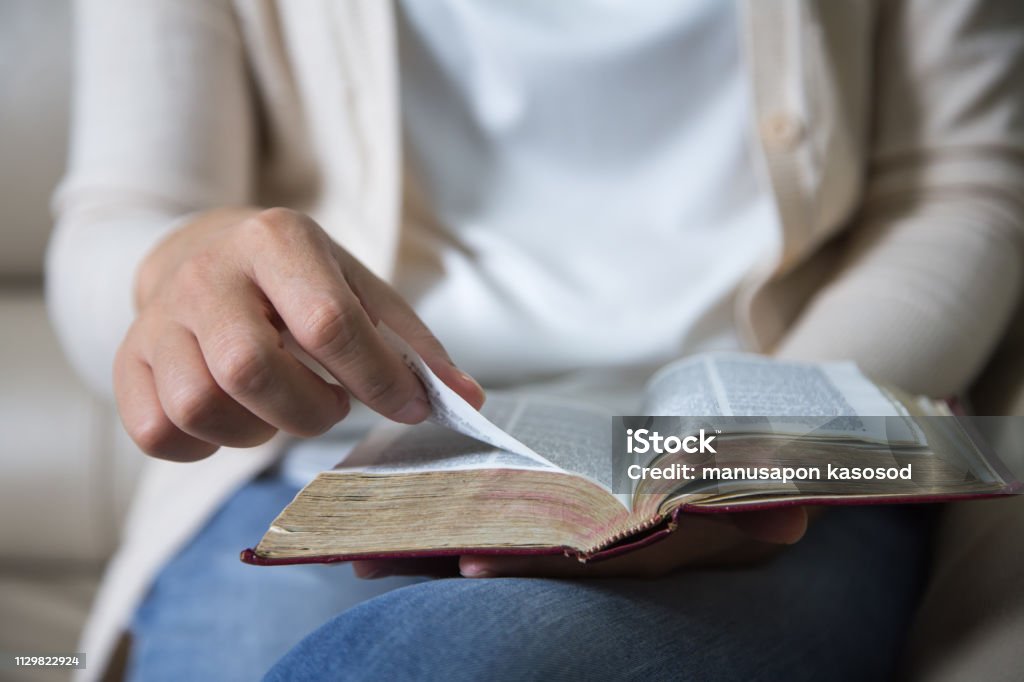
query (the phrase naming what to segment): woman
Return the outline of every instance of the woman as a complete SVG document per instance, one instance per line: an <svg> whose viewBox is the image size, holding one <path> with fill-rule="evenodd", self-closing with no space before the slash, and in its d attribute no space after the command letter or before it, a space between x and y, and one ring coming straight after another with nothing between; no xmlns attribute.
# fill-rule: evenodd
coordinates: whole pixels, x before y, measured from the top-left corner
<svg viewBox="0 0 1024 682"><path fill-rule="evenodd" d="M380 414L407 424L426 417L421 387L376 335L371 323L382 318L418 348L445 382L478 407L484 393L465 370L485 384L643 371L684 353L735 347L799 358L856 360L866 372L905 389L940 397L962 391L986 362L1022 292L1020 196L1024 196L1024 48L1018 2L654 2L642 8L579 0L564 3L159 1L79 0L77 100L69 175L58 195L59 224L49 259L51 308L66 350L96 388L112 388L127 430L146 453L190 465L154 465L142 484L124 546L110 569L84 644L98 675L118 635L127 626L133 635L127 673L135 679L612 675L861 679L890 673L915 602L924 537L915 515L886 509L829 512L801 540L768 563L742 563L800 538L808 525L803 510L687 525L671 540L620 561L587 568L556 560L460 559L461 575L488 579L419 581L397 577L369 584L324 567L266 570L239 566L233 553L263 529L300 484L317 442L286 445L274 433L316 437L344 418L354 397ZM356 566L364 577L420 572L436 567L371 564ZM304 367L286 344L314 358L342 389Z"/></svg>

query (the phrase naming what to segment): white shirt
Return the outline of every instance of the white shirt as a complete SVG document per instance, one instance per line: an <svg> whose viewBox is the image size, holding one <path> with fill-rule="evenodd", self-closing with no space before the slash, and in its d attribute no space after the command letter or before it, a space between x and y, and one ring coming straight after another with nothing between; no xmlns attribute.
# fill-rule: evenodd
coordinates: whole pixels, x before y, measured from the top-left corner
<svg viewBox="0 0 1024 682"><path fill-rule="evenodd" d="M462 367L485 385L531 383L531 391L583 397L614 411L629 411L647 375L663 363L698 350L739 348L732 316L732 300L743 275L775 245L778 228L771 196L755 172L747 84L740 64L737 19L733 3L713 0L627 2L623 0L403 0L400 26L402 101L408 160L430 210L413 210L407 222L396 284ZM327 436L294 444L284 464L284 474L300 485L335 463L354 442L351 419Z"/></svg>
<svg viewBox="0 0 1024 682"><path fill-rule="evenodd" d="M734 290L757 258L770 257L778 229L772 198L755 169L749 96L740 58L738 17L733 3L714 0L628 2L624 0L401 0L401 92L408 161L430 209L409 218L397 284L464 369L485 382L507 383L580 368L658 365L695 350L737 348L731 308Z"/></svg>

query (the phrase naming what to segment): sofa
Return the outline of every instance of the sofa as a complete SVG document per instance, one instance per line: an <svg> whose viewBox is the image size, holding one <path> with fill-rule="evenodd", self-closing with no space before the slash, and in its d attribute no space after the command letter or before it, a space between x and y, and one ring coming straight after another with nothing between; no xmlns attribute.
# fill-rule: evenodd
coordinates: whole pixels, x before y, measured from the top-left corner
<svg viewBox="0 0 1024 682"><path fill-rule="evenodd" d="M3 0L0 9L0 341L0 560L0 653L50 653L75 651L76 641L104 566L114 548L143 458L123 432L111 404L90 394L71 372L48 322L43 296L42 264L50 225L48 198L61 173L64 161L71 65L69 0ZM985 503L967 503L946 507L939 527L931 581L908 644L905 674L907 678L933 680L1024 679L1024 663L1018 661L1019 644L1024 643L1024 559L1018 547L1024 534L1024 497ZM1008 411L1024 415L1021 377L1008 376L997 361L979 382L992 402L978 404L983 412ZM1024 317L1018 320L1016 340L1005 341L998 354L1004 359L1024 352ZM16 679L66 680L67 671L39 668ZM1009 445L1024 443L1022 433L993 434ZM0 680L11 671L0 669Z"/></svg>
<svg viewBox="0 0 1024 682"><path fill-rule="evenodd" d="M51 224L48 198L64 167L70 76L70 13L68 0L3 0L0 11L0 378L0 547L0 653L72 653L104 565L114 548L142 457L124 433L110 404L91 395L68 366L48 322L43 293L43 258ZM65 680L69 673L55 668L18 672L16 679ZM0 680L14 672L0 668Z"/></svg>

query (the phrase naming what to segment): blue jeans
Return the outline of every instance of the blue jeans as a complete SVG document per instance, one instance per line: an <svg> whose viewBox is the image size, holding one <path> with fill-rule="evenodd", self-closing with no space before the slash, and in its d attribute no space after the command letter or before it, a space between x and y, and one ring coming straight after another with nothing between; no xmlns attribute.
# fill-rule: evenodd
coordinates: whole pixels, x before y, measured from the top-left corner
<svg viewBox="0 0 1024 682"><path fill-rule="evenodd" d="M681 571L658 580L436 579L392 578L361 582L344 566L253 567L238 562L238 550L255 541L296 490L278 477L254 480L232 497L188 547L164 568L134 618L129 679L136 680L267 680L380 680L575 679L848 680L881 679L891 676L922 585L927 529L926 515L917 510L880 507L834 509L815 522L805 538L768 563L741 569Z"/></svg>

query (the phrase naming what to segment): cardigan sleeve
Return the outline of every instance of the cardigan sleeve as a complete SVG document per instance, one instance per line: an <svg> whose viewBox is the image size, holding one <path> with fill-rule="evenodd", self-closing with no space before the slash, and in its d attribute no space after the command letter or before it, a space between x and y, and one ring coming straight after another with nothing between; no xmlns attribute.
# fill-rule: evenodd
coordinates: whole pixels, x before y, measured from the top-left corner
<svg viewBox="0 0 1024 682"><path fill-rule="evenodd" d="M254 121L243 47L230 3L224 0L75 0L75 83L68 171L52 202L57 222L47 255L47 296L50 315L69 359L94 390L110 394L113 356L133 317L132 290L135 266L154 244L188 214L212 207L245 204L251 195Z"/></svg>
<svg viewBox="0 0 1024 682"><path fill-rule="evenodd" d="M981 369L1013 315L1024 288L1024 3L1014 0L947 2L903 0L881 4L875 52L874 125L863 207L838 246L843 255L825 285L816 292L776 350L782 356L818 359L854 358L869 374L915 392L944 397L964 390Z"/></svg>

